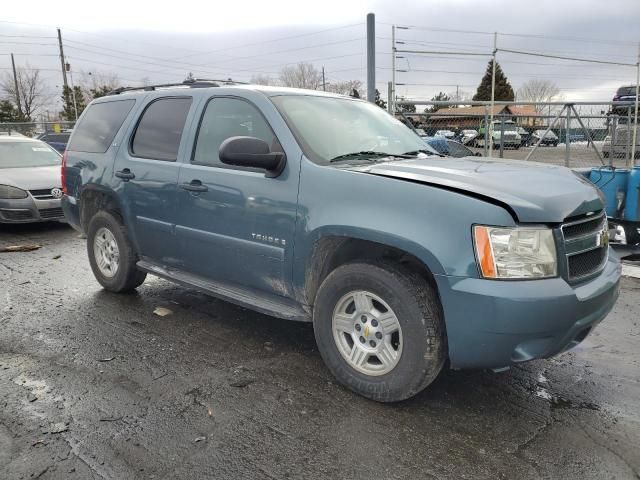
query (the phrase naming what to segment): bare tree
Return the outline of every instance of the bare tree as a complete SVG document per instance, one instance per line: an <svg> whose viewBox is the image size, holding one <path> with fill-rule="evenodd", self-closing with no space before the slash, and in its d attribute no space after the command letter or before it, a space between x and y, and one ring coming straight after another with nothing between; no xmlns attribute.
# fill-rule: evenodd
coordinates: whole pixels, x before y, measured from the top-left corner
<svg viewBox="0 0 640 480"><path fill-rule="evenodd" d="M461 89L456 89L458 90L447 93L447 95L451 101L454 101L462 103L465 102L471 102L472 97L472 93Z"/></svg>
<svg viewBox="0 0 640 480"><path fill-rule="evenodd" d="M336 82L327 84L326 89L328 91L344 95L353 95L354 90L359 94L362 87L362 81L358 80L347 80L349 81Z"/></svg>
<svg viewBox="0 0 640 480"><path fill-rule="evenodd" d="M544 109L544 105L539 104L543 102L548 102L559 98L560 90L554 82L549 80L533 79L526 82L518 89L516 99L519 101L530 101L535 104L536 111L539 113Z"/></svg>
<svg viewBox="0 0 640 480"><path fill-rule="evenodd" d="M93 72L81 72L81 78L80 85L83 95L90 101L95 98L97 98L121 86L121 83L117 74L109 72L101 72L95 71Z"/></svg>
<svg viewBox="0 0 640 480"><path fill-rule="evenodd" d="M257 74L258 75L253 75L250 79L250 83L258 85L262 85L269 86L277 85L277 79L275 79L267 75L263 75Z"/></svg>
<svg viewBox="0 0 640 480"><path fill-rule="evenodd" d="M320 88L322 84L322 74L312 64L303 62L293 66L288 66L282 69L280 76L280 81L283 86L316 90Z"/></svg>
<svg viewBox="0 0 640 480"><path fill-rule="evenodd" d="M18 95L16 95L16 89L14 79L12 73L6 73L0 82L0 88L7 98L14 102L18 108L19 114L26 120L31 120L43 107L49 103L51 95L47 93L46 86L42 77L39 69L35 69L28 66L17 68L16 73L18 88Z"/></svg>

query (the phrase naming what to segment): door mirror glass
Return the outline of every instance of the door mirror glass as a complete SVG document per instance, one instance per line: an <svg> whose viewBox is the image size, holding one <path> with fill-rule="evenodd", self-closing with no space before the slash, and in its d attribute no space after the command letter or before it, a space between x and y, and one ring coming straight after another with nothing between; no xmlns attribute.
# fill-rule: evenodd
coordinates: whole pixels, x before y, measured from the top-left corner
<svg viewBox="0 0 640 480"><path fill-rule="evenodd" d="M286 162L284 153L280 152L271 152L269 144L265 141L259 138L244 136L234 136L223 141L219 149L219 157L221 162L228 165L250 168L258 168L266 170L266 177L277 177L282 171Z"/></svg>

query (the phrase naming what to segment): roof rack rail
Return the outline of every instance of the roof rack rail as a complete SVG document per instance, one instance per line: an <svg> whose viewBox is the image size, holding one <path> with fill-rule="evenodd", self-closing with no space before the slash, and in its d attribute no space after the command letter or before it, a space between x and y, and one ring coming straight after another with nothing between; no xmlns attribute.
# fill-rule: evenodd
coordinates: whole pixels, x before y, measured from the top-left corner
<svg viewBox="0 0 640 480"><path fill-rule="evenodd" d="M182 87L199 88L219 87L221 83L225 85L246 84L246 82L235 81L230 78L226 80L203 79L199 78L195 78L193 79L188 79L181 82L163 84L149 85L137 87L119 87L107 93L107 95L117 95L121 93L141 90L142 91L154 91L159 88Z"/></svg>

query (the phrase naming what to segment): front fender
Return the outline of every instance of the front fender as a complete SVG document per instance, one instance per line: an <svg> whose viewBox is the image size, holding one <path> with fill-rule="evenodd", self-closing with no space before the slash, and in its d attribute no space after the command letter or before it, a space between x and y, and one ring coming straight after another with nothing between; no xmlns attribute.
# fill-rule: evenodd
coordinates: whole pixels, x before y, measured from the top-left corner
<svg viewBox="0 0 640 480"><path fill-rule="evenodd" d="M515 226L513 217L502 207L462 193L400 179L317 165L303 158L301 174L295 242L294 281L295 288L303 288L308 261L318 240L328 235L355 238L388 245L406 252L419 259L435 275L439 275L477 278L478 273L474 254L471 229L474 224Z"/></svg>

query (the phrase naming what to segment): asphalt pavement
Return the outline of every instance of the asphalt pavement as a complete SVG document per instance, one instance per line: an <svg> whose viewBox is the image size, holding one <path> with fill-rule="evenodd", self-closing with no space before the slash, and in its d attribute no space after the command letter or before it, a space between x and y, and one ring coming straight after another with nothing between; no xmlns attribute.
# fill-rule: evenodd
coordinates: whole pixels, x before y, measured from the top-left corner
<svg viewBox="0 0 640 480"><path fill-rule="evenodd" d="M0 246L38 244L42 247L29 252L0 253L0 479L201 479L397 479L528 478L599 479L640 479L640 279L623 278L620 300L608 318L576 349L553 359L526 363L501 374L488 371L446 371L425 391L409 401L388 405L371 402L340 387L326 370L317 351L311 325L270 318L151 277L133 294L117 295L104 292L93 278L86 256L85 241L64 224L13 227L0 226Z"/></svg>

